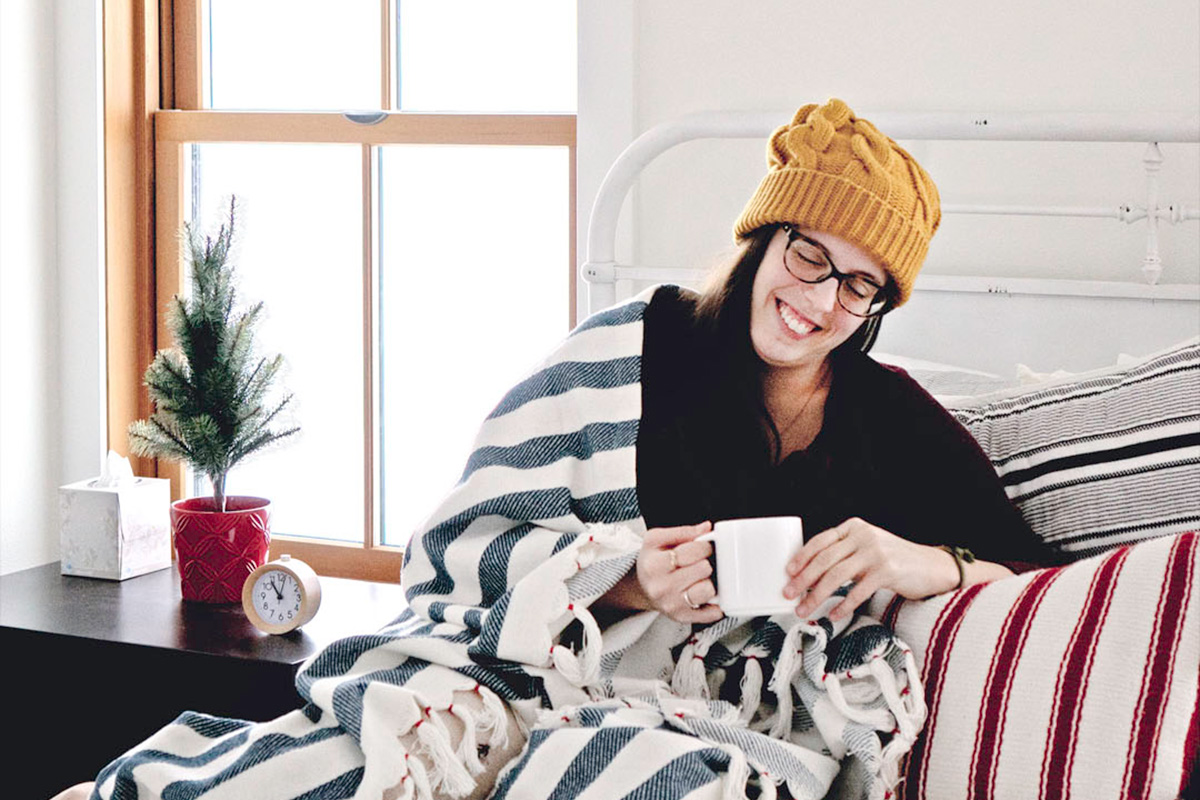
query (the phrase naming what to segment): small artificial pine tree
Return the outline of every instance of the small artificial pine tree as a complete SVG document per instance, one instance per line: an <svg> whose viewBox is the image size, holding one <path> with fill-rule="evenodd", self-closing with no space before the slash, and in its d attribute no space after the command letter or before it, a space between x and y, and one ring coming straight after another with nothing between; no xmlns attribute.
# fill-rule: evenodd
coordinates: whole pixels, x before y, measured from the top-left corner
<svg viewBox="0 0 1200 800"><path fill-rule="evenodd" d="M138 455L186 462L209 477L213 487L215 511L225 511L225 480L230 469L246 456L299 431L298 427L271 430L269 426L292 399L289 393L272 406L263 401L283 361L282 355L254 360L254 328L263 310L262 301L241 312L235 305L234 265L230 262L235 226L236 197L230 201L228 223L221 225L215 237L201 235L185 222L184 231L191 270L191 296L186 300L176 294L168 310L168 324L177 348L159 351L143 376L156 409L149 419L136 421L128 429L131 451Z"/></svg>

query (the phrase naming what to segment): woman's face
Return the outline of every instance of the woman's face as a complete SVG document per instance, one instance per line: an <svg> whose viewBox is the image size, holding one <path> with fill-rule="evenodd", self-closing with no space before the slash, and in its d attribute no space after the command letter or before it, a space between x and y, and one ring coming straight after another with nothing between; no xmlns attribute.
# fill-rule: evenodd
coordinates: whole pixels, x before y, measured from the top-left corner
<svg viewBox="0 0 1200 800"><path fill-rule="evenodd" d="M817 366L837 347L847 340L866 320L848 313L837 301L839 283L834 277L817 284L802 283L785 268L784 257L788 242L788 233L781 228L771 240L755 278L752 290L750 330L752 344L759 357L769 366L780 369ZM841 273L862 276L880 286L886 286L888 276L881 263L862 248L836 235L800 228L797 233L823 251L826 258Z"/></svg>

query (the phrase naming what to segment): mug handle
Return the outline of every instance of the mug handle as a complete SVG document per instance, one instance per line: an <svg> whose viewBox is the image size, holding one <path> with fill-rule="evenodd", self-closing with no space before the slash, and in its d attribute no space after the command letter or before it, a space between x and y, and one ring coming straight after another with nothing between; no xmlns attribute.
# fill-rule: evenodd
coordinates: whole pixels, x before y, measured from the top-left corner
<svg viewBox="0 0 1200 800"><path fill-rule="evenodd" d="M704 534L695 538L691 541L700 542L715 542L716 531L711 531L707 534ZM717 605L719 608L721 604L718 592L709 600L707 604Z"/></svg>

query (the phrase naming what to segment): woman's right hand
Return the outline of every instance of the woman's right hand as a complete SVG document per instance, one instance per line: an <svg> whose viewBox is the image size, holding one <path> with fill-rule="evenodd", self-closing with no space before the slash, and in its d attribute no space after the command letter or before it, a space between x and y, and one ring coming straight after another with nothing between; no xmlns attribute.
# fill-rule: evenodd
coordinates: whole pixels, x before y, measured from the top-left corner
<svg viewBox="0 0 1200 800"><path fill-rule="evenodd" d="M713 623L725 616L720 608L708 602L717 594L711 578L712 568L708 559L712 552L712 545L708 542L694 542L695 538L712 530L711 521L698 524L665 528L653 528L647 531L636 565L637 582L650 608L665 614L676 621L687 623Z"/></svg>

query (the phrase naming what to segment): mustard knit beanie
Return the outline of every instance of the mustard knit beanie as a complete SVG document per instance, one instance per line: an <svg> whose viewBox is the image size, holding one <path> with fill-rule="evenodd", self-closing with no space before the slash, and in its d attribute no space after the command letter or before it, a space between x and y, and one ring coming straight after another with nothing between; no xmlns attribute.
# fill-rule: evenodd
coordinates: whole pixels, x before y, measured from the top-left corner
<svg viewBox="0 0 1200 800"><path fill-rule="evenodd" d="M896 306L906 302L941 218L939 196L933 181L911 155L865 120L858 118L842 100L832 99L822 106L808 104L799 109L790 123L777 129L769 140L767 151L769 170L735 224L734 234L738 241L765 224L789 223L839 236L877 256L899 290Z"/></svg>

